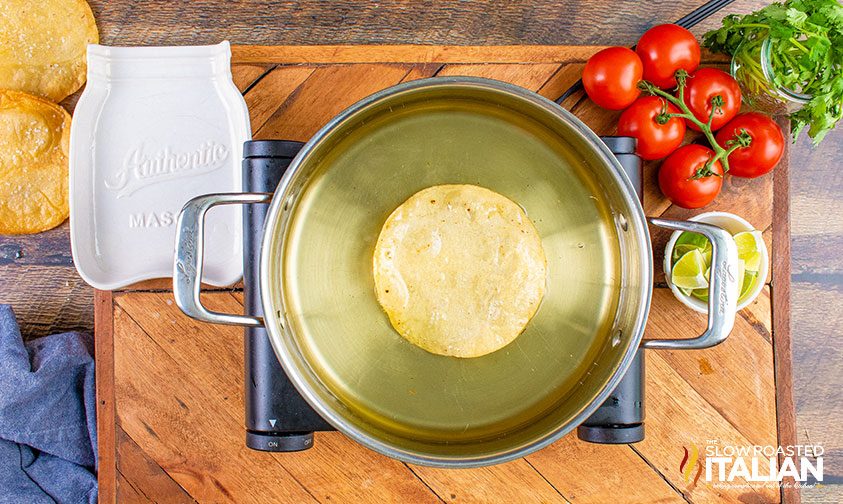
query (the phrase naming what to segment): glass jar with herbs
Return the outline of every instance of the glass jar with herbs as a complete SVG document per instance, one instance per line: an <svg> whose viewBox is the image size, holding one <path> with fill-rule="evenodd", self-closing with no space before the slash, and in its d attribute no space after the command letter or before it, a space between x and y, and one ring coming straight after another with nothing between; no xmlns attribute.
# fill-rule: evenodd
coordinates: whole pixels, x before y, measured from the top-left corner
<svg viewBox="0 0 843 504"><path fill-rule="evenodd" d="M774 3L750 15L730 15L723 19L723 27L705 34L704 45L713 51L732 55L731 72L743 89L746 98L752 106L772 113L781 112L789 114L794 139L805 128L816 145L832 129L843 116L843 6L836 0L788 0L782 3Z"/></svg>
<svg viewBox="0 0 843 504"><path fill-rule="evenodd" d="M797 44L786 43L769 37L765 37L759 40L750 39L743 42L732 57L731 72L741 86L744 99L755 108L770 113L795 113L811 100L811 95L801 91L807 86L800 72L794 70L798 65L798 55L792 54L798 45L805 46L794 40Z"/></svg>

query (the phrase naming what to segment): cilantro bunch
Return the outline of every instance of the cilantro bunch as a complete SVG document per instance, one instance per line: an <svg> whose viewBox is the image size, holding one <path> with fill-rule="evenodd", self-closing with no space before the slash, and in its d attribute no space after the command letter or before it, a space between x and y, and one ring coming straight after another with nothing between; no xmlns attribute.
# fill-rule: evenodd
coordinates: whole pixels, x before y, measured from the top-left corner
<svg viewBox="0 0 843 504"><path fill-rule="evenodd" d="M760 45L766 38L771 43L770 60L773 71L773 84L812 97L802 108L790 115L792 133L794 140L805 127L816 146L843 116L843 6L836 0L787 0L782 3L774 3L748 15L729 15L723 19L721 28L709 32L704 36L703 45L713 51L731 55L743 63L754 57L757 67L757 56ZM750 70L749 79L766 80L766 75ZM754 86L751 82L744 85Z"/></svg>

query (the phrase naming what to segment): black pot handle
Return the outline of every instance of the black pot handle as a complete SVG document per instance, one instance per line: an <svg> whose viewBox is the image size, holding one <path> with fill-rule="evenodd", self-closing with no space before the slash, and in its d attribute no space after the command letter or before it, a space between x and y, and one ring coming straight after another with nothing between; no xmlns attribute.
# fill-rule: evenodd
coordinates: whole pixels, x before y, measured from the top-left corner
<svg viewBox="0 0 843 504"><path fill-rule="evenodd" d="M694 231L704 234L712 243L713 254L712 281L707 330L697 338L678 340L651 340L641 344L628 370L610 396L578 429L578 437L585 441L604 444L622 444L638 442L644 439L644 388L644 348L699 349L711 347L724 341L733 328L737 298L737 251L734 243L727 232L714 226L693 222L676 221L661 219L651 219L652 224L673 229ZM642 160L634 154L635 140L628 137L602 137L604 142L618 159L640 199L642 198Z"/></svg>
<svg viewBox="0 0 843 504"><path fill-rule="evenodd" d="M645 385L644 368L644 348L639 348L630 366L613 392L604 402L584 423L579 426L577 432L580 439L589 442L603 444L624 444L642 441L645 435L644 422L644 389ZM617 159L643 205L643 190L642 159L635 154L636 140L630 137L600 137Z"/></svg>

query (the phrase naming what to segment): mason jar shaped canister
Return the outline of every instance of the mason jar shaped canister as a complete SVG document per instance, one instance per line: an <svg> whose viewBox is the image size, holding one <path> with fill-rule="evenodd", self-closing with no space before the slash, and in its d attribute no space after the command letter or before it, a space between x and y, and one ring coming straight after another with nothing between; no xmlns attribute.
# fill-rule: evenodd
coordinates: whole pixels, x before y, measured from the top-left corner
<svg viewBox="0 0 843 504"><path fill-rule="evenodd" d="M70 166L70 218L73 259L81 277L99 289L114 289L142 280L172 276L176 217L187 200L209 192L237 192L241 190L240 164L243 143L250 139L250 125L245 101L231 79L229 42L208 46L160 47L111 47L91 44L88 48L88 84L75 109L71 131ZM205 269L202 281L214 285L230 285L242 276L242 232L240 210L234 206L211 213L206 224Z"/></svg>

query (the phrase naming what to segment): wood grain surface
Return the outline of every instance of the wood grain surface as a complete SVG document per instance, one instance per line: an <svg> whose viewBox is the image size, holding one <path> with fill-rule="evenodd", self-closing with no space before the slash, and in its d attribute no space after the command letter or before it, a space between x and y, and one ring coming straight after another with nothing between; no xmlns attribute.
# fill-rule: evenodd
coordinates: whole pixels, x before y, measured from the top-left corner
<svg viewBox="0 0 843 504"><path fill-rule="evenodd" d="M225 38L241 44L260 45L381 43L410 44L629 44L650 25L672 20L700 5L703 1L683 0L648 2L603 1L489 2L389 1L363 4L352 0L316 1L279 1L159 0L136 2L126 0L92 0L103 44L119 45L215 43ZM843 501L843 433L838 420L843 414L843 400L838 384L843 382L843 347L839 340L843 302L843 261L839 252L843 237L839 216L843 213L843 177L838 167L843 151L843 133L835 132L816 150L803 138L794 145L789 156L799 161L791 182L793 275L791 287L794 358L794 385L800 439L823 443L828 451L826 470L830 484L803 492L806 501L833 502ZM93 291L76 275L70 254L67 224L54 230L29 237L0 236L0 302L13 304L26 339L72 329L93 330ZM748 12L766 3L762 0L738 0L728 7L727 12ZM267 68L257 64L239 76L247 85L262 74ZM692 30L698 35L718 24L719 14ZM581 68L573 64L563 71L576 78ZM417 64L408 76L432 71ZM75 95L64 103L71 110L76 100Z"/></svg>
<svg viewBox="0 0 843 504"><path fill-rule="evenodd" d="M600 446L581 443L572 433L547 449L514 462L482 469L446 470L403 464L370 452L338 433L317 433L314 449L294 454L268 454L246 450L242 443L242 374L230 372L242 365L242 330L230 327L211 327L188 320L174 305L169 293L135 292L114 294L114 389L117 397L116 486L101 482L103 502L110 502L108 493L128 498L141 494L152 502L164 494L176 501L190 497L198 502L247 501L259 486L261 501L378 502L605 502L615 496L614 502L778 502L778 490L767 486L750 490L686 483L678 469L683 447L692 442L704 445L709 438L735 444L774 443L772 346L769 337L769 298L766 292L750 314L740 319L732 336L713 356L710 352L649 352L647 364L648 439L634 446ZM701 317L677 333L673 320L688 314L667 289L658 288L653 302L660 304L648 329L648 337L691 337L704 323ZM213 292L205 296L210 307L221 310L242 311L242 304L229 292ZM756 388L739 402L723 400L735 382ZM624 485L623 498L617 497L618 485Z"/></svg>
<svg viewBox="0 0 843 504"><path fill-rule="evenodd" d="M317 0L303 1L253 0L237 2L224 2L216 0L154 0L143 2L124 0L91 0L103 40L145 45L171 44L176 40L199 44L215 43L221 39L228 39L237 44L283 45L340 44L350 45L363 44L500 45L529 43L547 45L629 44L654 23L674 21L701 5L703 1L675 0L660 0L643 3L633 2L601 2L581 0L537 2L529 0L383 0L376 2L349 0ZM733 10L749 10L764 3L758 0L739 2Z"/></svg>
<svg viewBox="0 0 843 504"><path fill-rule="evenodd" d="M243 447L243 402L241 329L195 323L175 307L170 291L134 290L116 293L111 300L113 320L98 326L98 339L112 343L113 354L97 361L113 369L100 374L104 398L113 393L113 412L104 404L101 421L109 433L100 449L101 464L118 468L101 480L102 500L109 503L115 496L131 500L167 492L201 502L241 501L262 481L276 482L262 497L283 501L355 502L359 500L417 502L606 502L621 484L628 488L620 502L778 502L781 494L776 486L718 488L709 484L685 481L678 467L683 447L715 440L725 444L777 444L780 439L796 438L792 424L777 432L777 404L770 288L746 310L742 311L728 342L707 351L656 351L647 353L647 440L634 446L590 446L570 435L548 449L510 463L487 468L454 471L405 464L374 454L337 433L318 433L314 448L296 455L255 453ZM336 47L293 49L238 48L235 54L249 63L232 69L251 111L255 137L305 139L341 109L360 98L398 82L435 75L474 75L511 81L552 97L576 80L578 72L567 71L568 66L578 67L596 48L573 50L523 47L525 63L480 64L472 61L478 52L466 48L467 63L459 62L460 48L434 48L432 54L446 54L451 63L429 62L429 47L409 57L407 50L369 48L359 64L345 55L359 51L341 50L341 64L331 64ZM690 338L705 329L705 317L688 311L664 287L656 288L646 338ZM768 178L726 188L715 207L740 211L763 230L773 226L773 183ZM613 133L614 118L581 97L570 108L601 135ZM645 208L648 215L690 215L673 209L656 190L651 175L646 181ZM239 292L215 291L205 296L207 306L214 311L243 311ZM668 235L653 229L657 252ZM410 61L384 62L396 54ZM299 64L286 65L279 58L288 57ZM328 103L322 98L327 94L337 97ZM98 296L106 306L109 293ZM656 167L645 167L650 176ZM786 161L779 172L787 173Z"/></svg>
<svg viewBox="0 0 843 504"><path fill-rule="evenodd" d="M791 148L791 158L799 157L799 169L792 172L790 181L792 254L791 309L781 311L790 315L793 338L793 384L799 441L803 443L819 443L825 448L827 469L823 487L803 490L804 502L833 503L843 502L843 424L839 421L843 416L843 343L841 339L843 323L843 257L839 252L843 237L843 171L831 167L838 166L843 158L843 130L837 129L819 148L811 148L808 138L802 138Z"/></svg>

